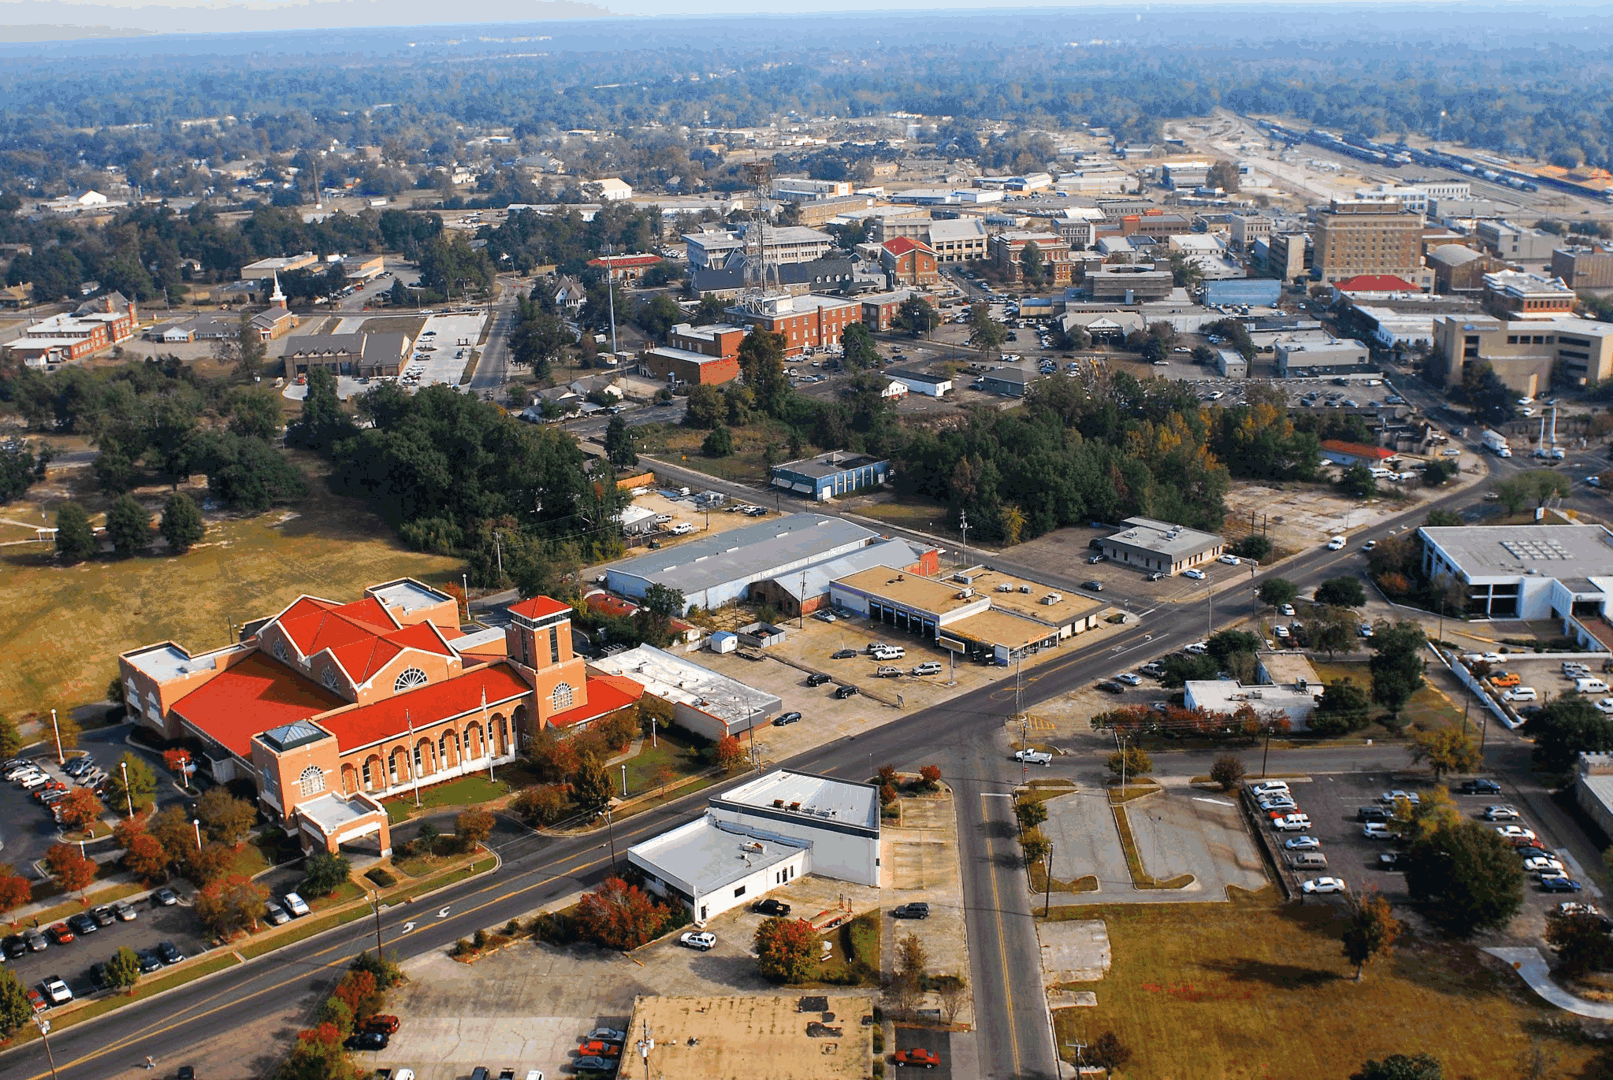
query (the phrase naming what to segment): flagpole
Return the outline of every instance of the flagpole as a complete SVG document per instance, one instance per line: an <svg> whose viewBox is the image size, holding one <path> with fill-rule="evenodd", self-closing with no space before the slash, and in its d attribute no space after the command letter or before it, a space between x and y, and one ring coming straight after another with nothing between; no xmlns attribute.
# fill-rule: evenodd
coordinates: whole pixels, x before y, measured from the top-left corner
<svg viewBox="0 0 1613 1080"><path fill-rule="evenodd" d="M418 778L420 764L418 751L415 745L414 732L411 713L406 708L406 721L408 725L410 740L409 751L406 759L409 764L413 782L415 801L417 809L421 807Z"/></svg>

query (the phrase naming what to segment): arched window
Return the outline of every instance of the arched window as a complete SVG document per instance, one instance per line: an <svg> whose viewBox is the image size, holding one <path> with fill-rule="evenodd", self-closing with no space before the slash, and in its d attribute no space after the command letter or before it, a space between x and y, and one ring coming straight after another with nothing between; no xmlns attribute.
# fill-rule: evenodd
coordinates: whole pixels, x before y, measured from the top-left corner
<svg viewBox="0 0 1613 1080"><path fill-rule="evenodd" d="M573 689L568 683L562 682L556 685L552 693L552 707L554 711L560 711L571 707L573 700Z"/></svg>
<svg viewBox="0 0 1613 1080"><path fill-rule="evenodd" d="M283 640L278 638L274 640L272 647L272 652L275 657L283 663L289 663L288 651Z"/></svg>
<svg viewBox="0 0 1613 1080"><path fill-rule="evenodd" d="M400 673L395 680L394 687L395 693L401 693L424 685L429 681L424 672L417 668L411 667Z"/></svg>
<svg viewBox="0 0 1613 1080"><path fill-rule="evenodd" d="M299 786L302 797L309 797L325 789L326 783L324 771L317 766L310 765L301 772L299 779Z"/></svg>
<svg viewBox="0 0 1613 1080"><path fill-rule="evenodd" d="M334 692L338 689L339 680L336 672L334 668L328 665L323 668L321 680L325 688Z"/></svg>

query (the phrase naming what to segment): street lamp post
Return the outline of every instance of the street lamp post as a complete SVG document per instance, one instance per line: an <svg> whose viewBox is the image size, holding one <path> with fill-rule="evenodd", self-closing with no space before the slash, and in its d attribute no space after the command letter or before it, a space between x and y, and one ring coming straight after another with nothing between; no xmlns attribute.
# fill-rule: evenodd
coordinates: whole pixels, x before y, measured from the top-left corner
<svg viewBox="0 0 1613 1080"><path fill-rule="evenodd" d="M37 1014L34 1019L40 1031L42 1039L47 1055L53 1080L58 1076L53 1054L48 1039L48 1033L51 1027L49 1020Z"/></svg>
<svg viewBox="0 0 1613 1080"><path fill-rule="evenodd" d="M202 852L202 841L200 831L200 826L199 819L193 819L193 828L194 826L198 852Z"/></svg>
<svg viewBox="0 0 1613 1080"><path fill-rule="evenodd" d="M127 773L127 763L124 759L119 761L123 784L125 791L129 817L132 818L134 815L132 804L132 793L129 787L129 783Z"/></svg>
<svg viewBox="0 0 1613 1080"><path fill-rule="evenodd" d="M610 849L612 873L614 876L616 869L616 855L614 845L614 840L613 819L611 809L608 805L605 809L605 814L607 818L608 836L608 840Z"/></svg>
<svg viewBox="0 0 1613 1080"><path fill-rule="evenodd" d="M1045 859L1045 871L1044 918L1048 917L1050 910L1050 894L1052 878L1052 867L1054 846L1052 842L1048 840L1048 847Z"/></svg>
<svg viewBox="0 0 1613 1080"><path fill-rule="evenodd" d="M57 716L57 711L53 707L51 714L59 765L65 764L65 756L63 751Z"/></svg>

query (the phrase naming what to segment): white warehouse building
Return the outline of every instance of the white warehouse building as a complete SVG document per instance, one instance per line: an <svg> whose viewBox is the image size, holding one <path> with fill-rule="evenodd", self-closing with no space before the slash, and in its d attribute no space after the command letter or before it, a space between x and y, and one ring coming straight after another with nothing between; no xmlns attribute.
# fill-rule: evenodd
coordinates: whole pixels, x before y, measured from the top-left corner
<svg viewBox="0 0 1613 1080"><path fill-rule="evenodd" d="M629 849L628 862L643 873L648 890L686 904L697 922L704 922L732 908L747 904L805 872L876 887L880 884L880 808L876 786L811 774L779 770L753 779L711 798L705 816Z"/></svg>

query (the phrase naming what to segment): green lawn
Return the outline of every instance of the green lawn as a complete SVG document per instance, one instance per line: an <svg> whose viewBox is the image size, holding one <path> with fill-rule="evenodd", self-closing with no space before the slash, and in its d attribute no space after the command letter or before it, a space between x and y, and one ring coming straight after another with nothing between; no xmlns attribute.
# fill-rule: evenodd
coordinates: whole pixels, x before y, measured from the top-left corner
<svg viewBox="0 0 1613 1080"><path fill-rule="evenodd" d="M948 534L947 518L948 510L946 506L921 497L903 497L900 501L887 501L872 503L858 508L857 513L880 520L894 526L940 535Z"/></svg>
<svg viewBox="0 0 1613 1080"><path fill-rule="evenodd" d="M508 795L512 789L502 776L490 782L483 773L470 776L464 776L448 782L420 789L418 811L414 794L410 793L386 800L385 805L390 823L397 824L419 814L428 814L450 808L475 806Z"/></svg>
<svg viewBox="0 0 1613 1080"><path fill-rule="evenodd" d="M273 614L305 592L340 601L356 600L364 587L408 575L433 583L459 579L460 560L411 551L394 541L385 525L357 502L328 496L320 479L310 478L310 497L303 505L250 518L210 521L206 538L184 557L101 558L73 567L59 566L48 552L30 547L6 548L0 556L0 593L8 598L0 613L0 654L9 658L0 685L0 711L18 720L103 699L120 651L169 639L195 651L220 647L230 640L229 624ZM8 503L3 516L36 521L42 508L54 516L57 501ZM91 490L73 492L96 514L108 501Z"/></svg>
<svg viewBox="0 0 1613 1080"><path fill-rule="evenodd" d="M1369 965L1359 984L1340 952L1340 908L1325 904L1293 905L1251 898L1230 904L1118 905L1055 909L1055 916L1104 919L1108 927L1114 965L1103 980L1080 986L1097 992L1097 1007L1060 1009L1054 1013L1058 1046L1067 1057L1073 1040L1089 1043L1111 1029L1135 1056L1116 1076L1128 1080L1272 1080L1297 1077L1345 1077L1368 1058L1427 1052L1442 1061L1446 1078L1517 1076L1510 1066L1534 1037L1562 1056L1560 1077L1576 1076L1595 1053L1558 1011L1544 1006L1515 975L1470 945L1404 936L1391 957Z"/></svg>
<svg viewBox="0 0 1613 1080"><path fill-rule="evenodd" d="M1402 717L1407 725L1429 730L1462 724L1463 712L1460 706L1451 702L1432 682L1425 680L1424 684L1411 698L1402 711ZM1370 692L1371 679L1367 663L1331 663L1312 659L1313 666L1324 683L1348 678ZM1374 707L1373 722L1380 724L1388 715L1387 710ZM1368 737L1382 737L1382 731L1369 731L1356 734Z"/></svg>
<svg viewBox="0 0 1613 1080"><path fill-rule="evenodd" d="M225 876L238 875L251 878L269 869L271 865L259 848L248 841L235 855Z"/></svg>
<svg viewBox="0 0 1613 1080"><path fill-rule="evenodd" d="M705 767L699 760L698 751L680 740L668 737L664 732L657 736L657 745L652 746L649 738L645 740L639 753L627 761L612 767L616 774L612 779L620 783L621 764L627 766L627 789L630 797L661 788L665 784L694 775Z"/></svg>

